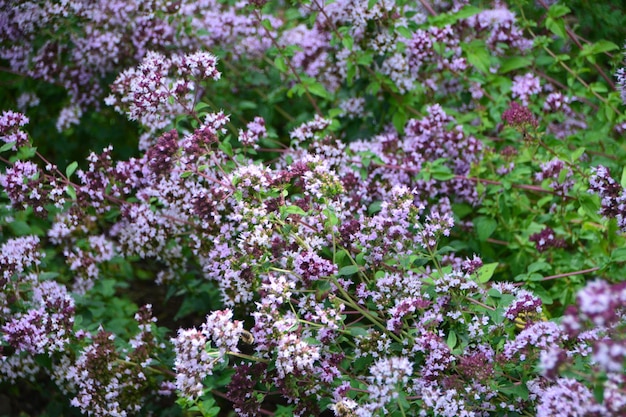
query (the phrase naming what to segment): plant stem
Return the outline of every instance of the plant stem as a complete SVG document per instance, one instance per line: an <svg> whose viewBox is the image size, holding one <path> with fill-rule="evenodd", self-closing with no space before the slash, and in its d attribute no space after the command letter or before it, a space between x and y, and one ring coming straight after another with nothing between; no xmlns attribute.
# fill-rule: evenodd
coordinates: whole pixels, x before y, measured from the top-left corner
<svg viewBox="0 0 626 417"><path fill-rule="evenodd" d="M601 269L600 267L593 267L595 268L591 268L584 270L582 270L571 272L559 274L545 277L541 280L541 282L546 281L563 278L567 277L572 276L580 275L589 273L594 272ZM520 283L516 283L513 285L517 286L520 286L525 285L525 281Z"/></svg>

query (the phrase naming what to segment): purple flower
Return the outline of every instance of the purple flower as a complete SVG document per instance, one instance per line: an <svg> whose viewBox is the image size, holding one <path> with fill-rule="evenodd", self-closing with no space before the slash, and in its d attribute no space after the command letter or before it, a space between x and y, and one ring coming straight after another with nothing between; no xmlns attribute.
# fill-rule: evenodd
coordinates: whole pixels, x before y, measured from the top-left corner
<svg viewBox="0 0 626 417"><path fill-rule="evenodd" d="M502 120L513 127L524 128L529 126L537 128L538 122L530 110L526 107L521 106L521 105L514 101L510 105L508 109L503 112L502 116Z"/></svg>
<svg viewBox="0 0 626 417"><path fill-rule="evenodd" d="M0 140L1 140L7 143L15 142L15 148L24 145L28 143L28 134L18 128L28 124L29 120L26 116L20 113L9 110L8 111L4 111L0 117Z"/></svg>
<svg viewBox="0 0 626 417"><path fill-rule="evenodd" d="M553 229L546 227L541 232L530 235L529 241L535 242L536 248L539 252L543 252L551 248L563 248L567 246L565 240L561 238L557 238Z"/></svg>
<svg viewBox="0 0 626 417"><path fill-rule="evenodd" d="M542 304L541 299L535 296L527 290L520 290L517 295L516 299L509 305L505 311L504 316L505 317L510 320L514 320L521 314L525 314L526 320L526 327L527 327L533 324L532 316L542 314Z"/></svg>
<svg viewBox="0 0 626 417"><path fill-rule="evenodd" d="M537 417L583 417L593 415L607 415L604 406L597 404L591 391L579 382L575 380L567 378L559 378L555 384L548 387L537 392L538 400L536 413Z"/></svg>
<svg viewBox="0 0 626 417"><path fill-rule="evenodd" d="M300 275L305 283L307 283L336 274L338 270L336 265L329 261L322 258L313 252L307 251L298 254L294 261L294 272Z"/></svg>
<svg viewBox="0 0 626 417"><path fill-rule="evenodd" d="M207 316L206 322L202 324L202 333L208 338L212 339L215 345L220 349L220 354L225 355L227 351L235 352L239 352L237 345L243 332L243 322L236 320L232 321L233 311L228 310L216 311Z"/></svg>
<svg viewBox="0 0 626 417"><path fill-rule="evenodd" d="M601 165L592 169L592 174L589 180L589 191L593 193L598 194L601 200L601 205L600 214L609 218L616 218L619 226L622 232L626 232L626 194L620 184L612 178L609 169Z"/></svg>
<svg viewBox="0 0 626 417"><path fill-rule="evenodd" d="M575 183L571 169L567 168L564 162L557 158L555 158L548 162L541 164L541 172L535 174L535 179L538 181L550 180L551 181L549 185L557 194L563 196L568 193Z"/></svg>
<svg viewBox="0 0 626 417"><path fill-rule="evenodd" d="M205 377L212 374L213 368L220 357L213 356L207 351L206 346L208 341L204 333L194 329L179 329L177 338L172 339L176 355L175 363L176 379L176 387L180 394L188 398L192 399L202 394L203 390L202 382Z"/></svg>
<svg viewBox="0 0 626 417"><path fill-rule="evenodd" d="M535 95L541 92L540 79L531 73L528 73L522 76L515 76L511 90L513 99L519 98L524 106L528 106L529 102L528 101L530 96Z"/></svg>

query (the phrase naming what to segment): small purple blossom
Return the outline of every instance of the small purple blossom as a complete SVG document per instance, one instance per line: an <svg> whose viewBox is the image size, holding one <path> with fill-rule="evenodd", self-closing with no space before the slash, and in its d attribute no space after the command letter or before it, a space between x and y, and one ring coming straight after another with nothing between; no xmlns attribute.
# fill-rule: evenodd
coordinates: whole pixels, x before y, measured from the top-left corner
<svg viewBox="0 0 626 417"><path fill-rule="evenodd" d="M524 128L528 126L537 128L538 124L537 120L532 113L527 107L521 105L513 100L510 105L508 109L503 112L502 116L502 120L513 127Z"/></svg>
<svg viewBox="0 0 626 417"><path fill-rule="evenodd" d="M305 252L298 254L294 261L294 272L300 275L305 282L315 281L319 279L331 276L337 273L337 267L334 263L322 258L313 252Z"/></svg>
<svg viewBox="0 0 626 417"><path fill-rule="evenodd" d="M212 370L219 358L211 355L206 348L208 341L205 335L201 332L195 329L179 329L177 338L172 340L176 354L175 366L176 376L176 389L184 396L191 399L198 397L203 392L203 387L202 382L205 377L212 374Z"/></svg>
<svg viewBox="0 0 626 417"><path fill-rule="evenodd" d="M563 248L567 246L565 240L561 238L557 238L553 229L546 227L541 232L530 235L529 241L534 242L538 251L543 252L551 248Z"/></svg>
<svg viewBox="0 0 626 417"><path fill-rule="evenodd" d="M570 168L566 167L566 163L559 159L555 158L548 162L541 164L541 172L535 173L535 179L538 181L550 180L549 187L553 189L558 195L564 196L571 190L574 185L574 181L573 174Z"/></svg>
<svg viewBox="0 0 626 417"><path fill-rule="evenodd" d="M263 118L259 117L255 117L253 121L247 124L245 131L240 129L238 139L244 146L251 146L255 149L258 149L259 145L258 144L259 140L265 137L267 133L265 126L265 122Z"/></svg>
<svg viewBox="0 0 626 417"><path fill-rule="evenodd" d="M608 218L616 218L621 231L626 233L626 193L618 182L613 179L608 168L600 165L592 169L592 174L589 180L589 191L593 193L598 194L601 200L601 208L599 213Z"/></svg>
<svg viewBox="0 0 626 417"><path fill-rule="evenodd" d="M526 327L533 323L532 317L535 315L540 315L542 312L542 304L541 299L537 297L528 291L524 290L520 290L517 294L516 299L509 305L505 311L504 316L505 317L510 320L514 320L522 313L526 318Z"/></svg>
<svg viewBox="0 0 626 417"><path fill-rule="evenodd" d="M237 345L243 331L243 322L236 320L232 320L233 314L231 310L224 310L220 311L216 311L207 316L206 322L202 324L202 332L208 339L210 338L219 349L222 355L229 351L234 352L239 352Z"/></svg>
<svg viewBox="0 0 626 417"><path fill-rule="evenodd" d="M23 146L28 143L28 137L27 133L19 129L29 123L29 119L23 114L9 110L5 110L0 117L0 139L6 143L15 142L15 147Z"/></svg>
<svg viewBox="0 0 626 417"><path fill-rule="evenodd" d="M512 97L515 99L519 99L524 106L528 106L530 96L535 95L541 92L540 79L531 73L528 73L522 76L515 76L511 90L512 92Z"/></svg>

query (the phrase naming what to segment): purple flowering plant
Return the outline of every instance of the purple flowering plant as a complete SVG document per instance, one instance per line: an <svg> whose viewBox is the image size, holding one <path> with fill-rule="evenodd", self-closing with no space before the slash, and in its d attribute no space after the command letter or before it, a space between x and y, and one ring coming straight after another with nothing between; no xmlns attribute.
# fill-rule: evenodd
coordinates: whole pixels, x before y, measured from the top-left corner
<svg viewBox="0 0 626 417"><path fill-rule="evenodd" d="M285 8L271 2L180 1L39 4L0 2L0 57L9 72L28 81L54 84L66 91L66 105L54 125L62 135L86 113L126 116L136 126L137 154L118 159L113 145L76 162L53 161L37 147L43 139L28 115L48 105L27 88L0 116L0 244L0 400L9 402L8 415L18 415L26 392L37 392L41 408L32 415L373 416L620 416L626 412L626 351L625 218L624 74L615 43L586 41L576 34L573 11L558 2L497 2L479 7L464 1L301 2Z"/></svg>

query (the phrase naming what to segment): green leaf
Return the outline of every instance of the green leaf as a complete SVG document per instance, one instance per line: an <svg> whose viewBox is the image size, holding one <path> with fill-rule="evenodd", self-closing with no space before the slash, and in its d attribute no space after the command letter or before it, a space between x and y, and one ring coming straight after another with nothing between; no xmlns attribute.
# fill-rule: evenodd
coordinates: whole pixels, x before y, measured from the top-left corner
<svg viewBox="0 0 626 417"><path fill-rule="evenodd" d="M454 348L457 342L457 337L455 332L451 330L450 329L446 342L447 346L451 349L455 349Z"/></svg>
<svg viewBox="0 0 626 417"><path fill-rule="evenodd" d="M360 53L357 57L357 62L359 65L366 66L370 66L372 62L374 57L373 53L369 52L363 52L365 53Z"/></svg>
<svg viewBox="0 0 626 417"><path fill-rule="evenodd" d="M476 272L477 276L477 281L480 283L485 283L489 281L492 277L498 265L498 261L493 263L485 264Z"/></svg>
<svg viewBox="0 0 626 417"><path fill-rule="evenodd" d="M294 407L295 406L289 406L277 405L276 409L274 412L274 417L293 417Z"/></svg>
<svg viewBox="0 0 626 417"><path fill-rule="evenodd" d="M342 38L342 45L343 45L345 49L352 50L354 42L353 38L350 36L347 35Z"/></svg>
<svg viewBox="0 0 626 417"><path fill-rule="evenodd" d="M32 234L32 229L30 225L26 222L21 220L16 220L10 223L9 224L9 228L15 236L23 236L27 235Z"/></svg>
<svg viewBox="0 0 626 417"><path fill-rule="evenodd" d="M229 141L223 140L225 141L221 141L218 146L220 150L222 150L224 153L230 157L233 157L234 154L232 146Z"/></svg>
<svg viewBox="0 0 626 417"><path fill-rule="evenodd" d="M552 18L558 18L567 14L571 12L572 11L568 7L558 3L556 3L551 6L550 7L548 11L548 16Z"/></svg>
<svg viewBox="0 0 626 417"><path fill-rule="evenodd" d="M600 208L599 200L597 196L590 195L585 193L579 196L579 202L581 206L588 215L593 218L598 218L598 212Z"/></svg>
<svg viewBox="0 0 626 417"><path fill-rule="evenodd" d="M400 132L402 132L403 131L405 126L408 119L407 115L406 114L403 110L396 110L392 118L392 123L396 129Z"/></svg>
<svg viewBox="0 0 626 417"><path fill-rule="evenodd" d="M581 147L572 152L570 156L570 161L576 163L577 163L581 156L585 153L586 149L585 147Z"/></svg>
<svg viewBox="0 0 626 417"><path fill-rule="evenodd" d="M473 66L480 71L485 74L489 73L490 62L491 56L483 40L474 40L468 44L462 45L462 47L466 54L467 61Z"/></svg>
<svg viewBox="0 0 626 417"><path fill-rule="evenodd" d="M262 24L262 25L266 30L271 31L272 29L272 25L269 19L263 19Z"/></svg>
<svg viewBox="0 0 626 417"><path fill-rule="evenodd" d="M626 247L622 247L614 250L613 251L610 258L611 262L626 262Z"/></svg>
<svg viewBox="0 0 626 417"><path fill-rule="evenodd" d="M316 82L311 84L308 87L309 92L319 97L325 98L329 98L330 96L328 92L324 86L320 83Z"/></svg>
<svg viewBox="0 0 626 417"><path fill-rule="evenodd" d="M483 9L475 6L470 5L466 5L461 9L457 12L453 14L454 18L459 19L464 19L475 15L483 11Z"/></svg>
<svg viewBox="0 0 626 417"><path fill-rule="evenodd" d="M8 150L11 150L16 144L16 142L14 140L13 142L9 142L0 147L0 153L4 152Z"/></svg>
<svg viewBox="0 0 626 417"><path fill-rule="evenodd" d="M482 216L478 216L473 222L479 241L486 241L493 233L497 227L497 222L493 218Z"/></svg>
<svg viewBox="0 0 626 417"><path fill-rule="evenodd" d="M499 69L499 73L503 74L507 73L511 71L530 66L532 64L532 60L527 57L516 56L506 59L504 59Z"/></svg>
<svg viewBox="0 0 626 417"><path fill-rule="evenodd" d="M532 263L528 266L527 270L529 274L539 271L548 271L552 268L550 264L546 262L542 261L537 261Z"/></svg>
<svg viewBox="0 0 626 417"><path fill-rule="evenodd" d="M76 191L72 185L67 185L65 189L66 192L70 198L74 201L77 199Z"/></svg>
<svg viewBox="0 0 626 417"><path fill-rule="evenodd" d="M434 166L431 170L431 175L433 179L441 181L446 181L454 178L456 176L448 166L440 165L436 165L438 166Z"/></svg>
<svg viewBox="0 0 626 417"><path fill-rule="evenodd" d="M507 386L503 386L499 387L498 391L508 395L515 399L519 399L528 400L529 392L525 384L526 383L519 383L517 384L512 384Z"/></svg>
<svg viewBox="0 0 626 417"><path fill-rule="evenodd" d="M620 183L623 188L626 188L626 166L625 166L622 171L622 173Z"/></svg>
<svg viewBox="0 0 626 417"><path fill-rule="evenodd" d="M67 166L66 169L65 174L66 172L66 177L69 179L73 173L74 173L78 166L78 162L74 161Z"/></svg>
<svg viewBox="0 0 626 417"><path fill-rule="evenodd" d="M567 34L563 20L560 19L556 20L548 16L545 20L545 27L553 33L562 38L566 38Z"/></svg>
<svg viewBox="0 0 626 417"><path fill-rule="evenodd" d="M46 280L51 280L59 276L61 274L57 272L43 272L38 275L39 279L43 281Z"/></svg>
<svg viewBox="0 0 626 417"><path fill-rule="evenodd" d="M23 160L21 161L27 160L32 158L36 155L37 151L37 147L25 146L23 146L18 149L18 151L15 157L19 160Z"/></svg>
<svg viewBox="0 0 626 417"><path fill-rule="evenodd" d="M281 219L285 219L290 215L295 215L306 216L306 212L300 207L296 205L290 205L288 206L280 206L280 209Z"/></svg>
<svg viewBox="0 0 626 417"><path fill-rule="evenodd" d="M339 270L338 275L341 276L354 275L352 274L358 273L359 269L360 268L356 265L350 265L343 267Z"/></svg>
<svg viewBox="0 0 626 417"><path fill-rule="evenodd" d="M584 45L581 51L581 56L588 56L603 53L614 50L619 49L619 46L612 42L605 40L600 40L586 45Z"/></svg>
<svg viewBox="0 0 626 417"><path fill-rule="evenodd" d="M210 110L211 106L207 103L203 102L199 102L195 105L194 110L198 113L204 111L205 109Z"/></svg>
<svg viewBox="0 0 626 417"><path fill-rule="evenodd" d="M410 39L412 38L413 34L410 29L406 28L408 27L401 26L400 27L396 27L396 32L405 38Z"/></svg>
<svg viewBox="0 0 626 417"><path fill-rule="evenodd" d="M285 60L283 56L277 56L274 61L274 64L277 69L281 72L287 72L288 68L285 62Z"/></svg>
<svg viewBox="0 0 626 417"><path fill-rule="evenodd" d="M215 417L219 415L220 409L216 404L215 400L212 398L208 398L204 400L197 403L200 411L201 411L202 417Z"/></svg>
<svg viewBox="0 0 626 417"><path fill-rule="evenodd" d="M371 215L372 215L380 211L382 207L382 201L373 201L368 208L368 214Z"/></svg>

